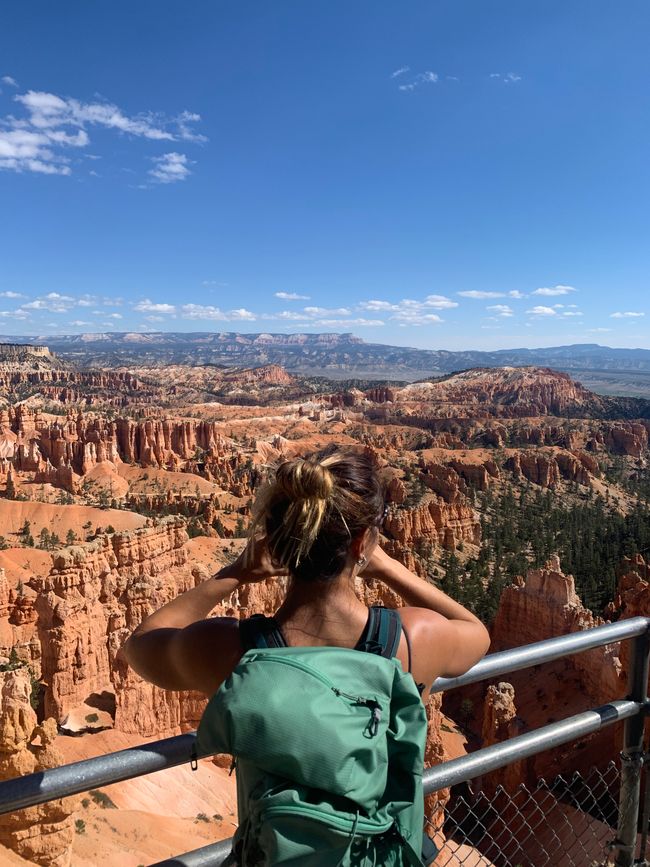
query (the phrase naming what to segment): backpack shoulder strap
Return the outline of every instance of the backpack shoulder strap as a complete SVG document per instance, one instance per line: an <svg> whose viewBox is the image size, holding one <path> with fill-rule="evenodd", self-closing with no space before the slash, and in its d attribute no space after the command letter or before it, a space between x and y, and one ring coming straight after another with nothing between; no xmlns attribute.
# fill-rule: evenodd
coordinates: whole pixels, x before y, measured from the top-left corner
<svg viewBox="0 0 650 867"><path fill-rule="evenodd" d="M244 652L252 649L286 647L286 642L274 618L256 614L239 622L240 641Z"/></svg>
<svg viewBox="0 0 650 867"><path fill-rule="evenodd" d="M399 614L396 610L378 606L372 606L369 610L368 620L363 633L355 649L366 652L377 654L389 659L396 655L399 646L402 629Z"/></svg>

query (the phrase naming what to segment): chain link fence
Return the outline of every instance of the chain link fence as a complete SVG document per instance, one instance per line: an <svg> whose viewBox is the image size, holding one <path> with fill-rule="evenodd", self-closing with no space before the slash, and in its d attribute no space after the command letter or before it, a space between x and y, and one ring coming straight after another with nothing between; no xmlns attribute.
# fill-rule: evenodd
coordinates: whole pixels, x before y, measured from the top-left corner
<svg viewBox="0 0 650 867"><path fill-rule="evenodd" d="M606 867L613 864L609 845L615 837L618 814L619 768L612 762L602 769L592 768L587 774L576 773L567 778L559 776L549 782L541 778L533 788L522 784L510 792L499 786L488 792L468 783L454 787L449 802L430 817L427 823L431 831L438 830L435 836L441 850L434 867L547 867Z"/></svg>

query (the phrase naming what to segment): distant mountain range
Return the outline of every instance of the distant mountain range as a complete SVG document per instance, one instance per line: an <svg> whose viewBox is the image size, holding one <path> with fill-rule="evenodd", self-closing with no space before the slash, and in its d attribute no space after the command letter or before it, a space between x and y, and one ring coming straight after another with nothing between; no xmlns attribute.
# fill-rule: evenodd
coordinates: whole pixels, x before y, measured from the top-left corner
<svg viewBox="0 0 650 867"><path fill-rule="evenodd" d="M596 392L650 397L650 350L610 348L596 344L581 344L535 349L522 348L492 351L465 351L429 350L369 343L349 333L289 334L215 332L107 332L59 336L10 337L0 335L0 342L46 344L59 356L79 366L103 368L173 364L205 364L251 366L273 363L295 373L339 379L349 379L353 377L411 381L477 367L544 366L566 372Z"/></svg>

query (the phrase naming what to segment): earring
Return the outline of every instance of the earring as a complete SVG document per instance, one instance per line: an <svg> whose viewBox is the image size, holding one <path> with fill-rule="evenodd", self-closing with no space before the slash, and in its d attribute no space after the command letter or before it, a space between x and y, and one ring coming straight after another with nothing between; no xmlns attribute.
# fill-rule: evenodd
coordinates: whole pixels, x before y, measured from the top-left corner
<svg viewBox="0 0 650 867"><path fill-rule="evenodd" d="M357 566L361 567L365 566L366 562L366 560L365 556L361 556L357 561Z"/></svg>

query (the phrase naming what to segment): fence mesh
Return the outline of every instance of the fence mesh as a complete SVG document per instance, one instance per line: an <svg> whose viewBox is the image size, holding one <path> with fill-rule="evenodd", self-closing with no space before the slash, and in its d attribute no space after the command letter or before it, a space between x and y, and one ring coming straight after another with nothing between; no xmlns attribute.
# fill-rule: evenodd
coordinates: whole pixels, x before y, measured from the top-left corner
<svg viewBox="0 0 650 867"><path fill-rule="evenodd" d="M613 864L609 843L615 838L618 813L619 770L613 762L601 769L594 768L584 774L576 773L569 777L559 776L549 782L541 778L533 788L522 784L510 793L500 786L488 792L479 790L468 783L453 788L450 801L427 819L429 833L434 836L441 850L434 867L547 867L603 867Z"/></svg>

